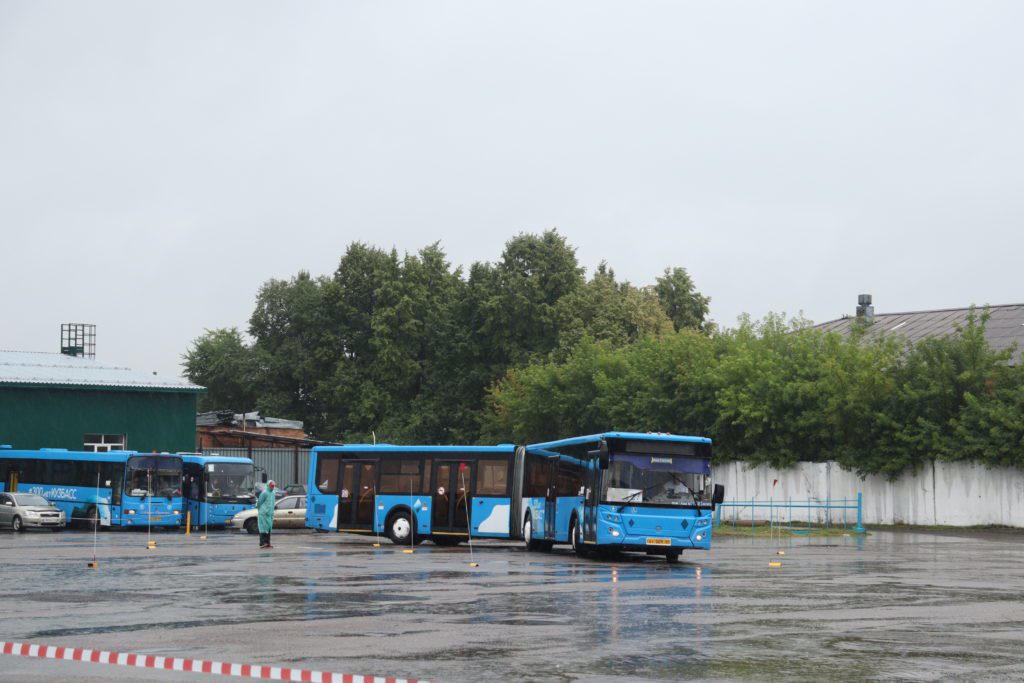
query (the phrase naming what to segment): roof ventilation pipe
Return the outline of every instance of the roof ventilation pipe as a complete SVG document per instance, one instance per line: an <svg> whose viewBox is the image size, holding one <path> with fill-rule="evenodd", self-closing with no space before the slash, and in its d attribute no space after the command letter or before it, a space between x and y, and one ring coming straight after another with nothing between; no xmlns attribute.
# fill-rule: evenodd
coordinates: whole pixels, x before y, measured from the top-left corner
<svg viewBox="0 0 1024 683"><path fill-rule="evenodd" d="M868 324L872 324L874 319L874 309L872 303L872 295L868 294L862 294L858 296L858 304L856 310L856 315L858 319L862 319Z"/></svg>

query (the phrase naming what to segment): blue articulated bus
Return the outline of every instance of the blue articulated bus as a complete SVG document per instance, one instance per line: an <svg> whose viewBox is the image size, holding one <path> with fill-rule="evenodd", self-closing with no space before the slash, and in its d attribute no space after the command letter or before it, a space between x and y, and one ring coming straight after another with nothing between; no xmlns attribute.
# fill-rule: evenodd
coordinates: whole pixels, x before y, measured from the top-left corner
<svg viewBox="0 0 1024 683"><path fill-rule="evenodd" d="M63 510L68 519L87 523L91 526L114 527L179 526L182 522L182 460L180 456L168 454L142 454L130 451L78 452L61 449L45 449L29 451L0 448L0 491L34 493L42 496Z"/></svg>
<svg viewBox="0 0 1024 683"><path fill-rule="evenodd" d="M556 543L570 543L578 555L585 556L592 551L637 551L664 556L673 563L684 549L710 549L713 508L725 497L722 485L711 486L711 440L703 437L617 432L611 432L520 447L515 458L515 479L519 489L512 493L519 504L512 509L520 533L513 533L531 550L546 550Z"/></svg>
<svg viewBox="0 0 1024 683"><path fill-rule="evenodd" d="M455 545L468 538L509 538L512 500L512 466L515 449L513 445L485 446L400 446L382 445L317 446L311 452L308 483L306 526L325 531L385 535L396 544L416 544L427 538L440 545Z"/></svg>
<svg viewBox="0 0 1024 683"><path fill-rule="evenodd" d="M183 461L183 490L186 518L195 527L226 527L234 515L255 505L255 470L253 461L248 458L198 454L181 454Z"/></svg>

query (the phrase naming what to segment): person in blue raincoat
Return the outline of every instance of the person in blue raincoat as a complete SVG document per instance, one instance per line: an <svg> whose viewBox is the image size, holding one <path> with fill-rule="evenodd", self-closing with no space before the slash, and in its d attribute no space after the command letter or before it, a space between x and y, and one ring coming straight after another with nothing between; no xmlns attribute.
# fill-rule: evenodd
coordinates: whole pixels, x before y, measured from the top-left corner
<svg viewBox="0 0 1024 683"><path fill-rule="evenodd" d="M274 490L276 486L275 482L271 480L260 494L257 501L258 519L258 526L261 549L268 549L273 547L270 543L271 532L273 524L275 505L275 495Z"/></svg>

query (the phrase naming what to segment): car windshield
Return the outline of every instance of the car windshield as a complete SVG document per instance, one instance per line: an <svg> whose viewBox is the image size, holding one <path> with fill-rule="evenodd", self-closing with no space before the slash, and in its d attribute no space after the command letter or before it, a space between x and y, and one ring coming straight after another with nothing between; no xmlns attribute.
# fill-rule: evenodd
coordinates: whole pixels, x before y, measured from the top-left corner
<svg viewBox="0 0 1024 683"><path fill-rule="evenodd" d="M139 456L129 458L127 465L125 490L128 495L139 497L149 496L172 497L181 495L182 468L180 459L164 456Z"/></svg>
<svg viewBox="0 0 1024 683"><path fill-rule="evenodd" d="M17 505L24 507L33 506L40 506L47 507L51 505L45 498L35 494L17 494L14 495Z"/></svg>
<svg viewBox="0 0 1024 683"><path fill-rule="evenodd" d="M710 480L710 464L708 460L690 456L631 454L614 454L611 458L610 465L603 478L602 501L636 504L647 503L678 505L691 505L704 499Z"/></svg>
<svg viewBox="0 0 1024 683"><path fill-rule="evenodd" d="M207 468L207 498L216 498L252 499L252 493L254 485L254 469L252 465L241 463L208 463Z"/></svg>

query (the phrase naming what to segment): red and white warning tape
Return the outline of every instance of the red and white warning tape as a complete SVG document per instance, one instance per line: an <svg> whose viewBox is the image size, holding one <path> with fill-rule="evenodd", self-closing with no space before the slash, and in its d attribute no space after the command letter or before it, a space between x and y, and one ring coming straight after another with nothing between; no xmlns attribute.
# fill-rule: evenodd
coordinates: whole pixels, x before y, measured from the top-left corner
<svg viewBox="0 0 1024 683"><path fill-rule="evenodd" d="M216 675L245 677L259 679L316 683L419 683L415 680L344 674L287 668L146 655L0 641L0 654L70 661L84 662L173 671L203 673Z"/></svg>

